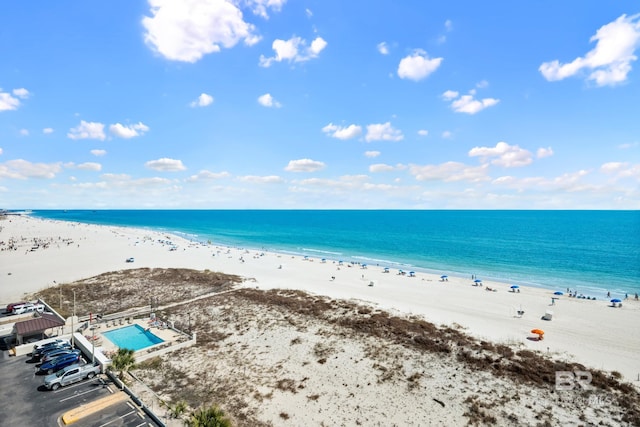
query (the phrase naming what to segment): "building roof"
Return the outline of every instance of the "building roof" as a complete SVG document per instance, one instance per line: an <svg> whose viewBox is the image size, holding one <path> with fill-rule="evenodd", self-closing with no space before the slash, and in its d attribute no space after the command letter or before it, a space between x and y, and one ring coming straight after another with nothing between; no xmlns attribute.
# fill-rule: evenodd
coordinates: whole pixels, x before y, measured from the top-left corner
<svg viewBox="0 0 640 427"><path fill-rule="evenodd" d="M25 336L44 331L51 328L62 326L65 322L61 320L53 314L43 313L41 316L30 320L15 323L16 333L19 335Z"/></svg>

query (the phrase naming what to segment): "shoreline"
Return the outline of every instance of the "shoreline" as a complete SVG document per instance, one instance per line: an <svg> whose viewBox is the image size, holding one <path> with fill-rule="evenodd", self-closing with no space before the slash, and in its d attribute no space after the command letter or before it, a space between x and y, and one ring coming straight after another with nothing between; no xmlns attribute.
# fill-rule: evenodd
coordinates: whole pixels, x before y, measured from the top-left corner
<svg viewBox="0 0 640 427"><path fill-rule="evenodd" d="M408 260L399 260L392 258L398 254L387 256L363 253L359 249L350 253L351 249L338 249L334 251L329 248L320 249L309 247L304 243L290 247L285 244L272 245L251 241L234 241L234 239L192 231L180 231L171 227L123 225L95 222L83 222L79 220L53 218L50 220L127 229L137 229L177 236L193 243L202 243L213 242L219 246L256 251L266 251L284 255L303 256L336 260L353 261L398 269L411 270L430 275L448 274L464 280L472 275L493 282L515 284L521 286L537 288L549 291L569 291L607 301L612 298L623 298L627 295L633 296L636 292L640 294L640 287L636 287L636 281L630 282L628 278L618 277L609 277L605 280L596 281L590 276L576 273L572 276L544 275L544 268L539 266L536 270L525 273L517 268L526 269L524 265L509 271L493 270L489 264L468 268L456 263L449 265L445 262L427 264ZM49 220L47 217L39 217L35 212L34 217L38 219ZM602 283L612 284L608 286L602 286Z"/></svg>
<svg viewBox="0 0 640 427"><path fill-rule="evenodd" d="M382 267L354 265L295 255L194 242L170 233L137 228L105 226L27 217L13 217L1 222L0 241L6 243L0 247L0 276L4 283L0 290L0 302L6 304L26 293L34 293L43 288L94 276L106 272L134 268L188 268L234 274L249 279L244 286L262 289L296 289L332 298L359 301L392 312L419 316L437 325L460 325L473 336L499 343L510 343L524 348L546 352L561 360L577 361L593 368L619 372L629 381L635 381L640 373L640 365L636 356L640 348L640 332L634 325L640 324L640 302L631 299L623 302L623 308L612 308L603 298L593 301L562 296L551 306L553 291L521 285L519 293L510 291L508 284L485 280L482 287L472 286L471 280L449 275L448 281L440 281L439 275L417 272L415 277L398 275L396 271L383 273ZM544 342L532 341L530 331L535 328L543 328L546 332ZM48 247L29 250L34 238L49 242ZM18 239L19 250L4 250L9 239ZM554 311L553 321L544 321L540 318L550 309ZM525 311L524 317L517 317L517 310ZM135 257L133 264L124 262L129 257ZM487 287L498 290L494 292L485 291Z"/></svg>

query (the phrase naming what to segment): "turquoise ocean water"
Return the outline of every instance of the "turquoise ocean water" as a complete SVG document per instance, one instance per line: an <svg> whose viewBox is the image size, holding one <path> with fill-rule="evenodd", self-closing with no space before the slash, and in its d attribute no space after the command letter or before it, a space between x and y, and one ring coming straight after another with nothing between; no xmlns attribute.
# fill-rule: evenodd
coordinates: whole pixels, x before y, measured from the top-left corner
<svg viewBox="0 0 640 427"><path fill-rule="evenodd" d="M179 234L195 240L248 248L268 250L383 266L467 277L473 274L482 279L561 290L574 289L578 292L603 298L607 291L618 297L640 293L640 211L495 211L309 210L74 210L67 211L39 210L32 213L37 217L96 224L139 227Z"/></svg>

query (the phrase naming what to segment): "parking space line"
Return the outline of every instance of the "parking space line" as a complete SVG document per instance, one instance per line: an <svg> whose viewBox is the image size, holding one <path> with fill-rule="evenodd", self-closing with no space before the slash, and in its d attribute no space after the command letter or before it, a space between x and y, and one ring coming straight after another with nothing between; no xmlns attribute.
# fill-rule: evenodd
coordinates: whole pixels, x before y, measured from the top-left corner
<svg viewBox="0 0 640 427"><path fill-rule="evenodd" d="M59 402L63 402L69 400L70 400L83 395L89 393L100 390L99 388L95 388L79 393L75 394L66 398L59 400Z"/></svg>
<svg viewBox="0 0 640 427"><path fill-rule="evenodd" d="M137 411L131 411L127 413L106 423L99 426L100 427L104 427L110 424L126 417L136 412Z"/></svg>
<svg viewBox="0 0 640 427"><path fill-rule="evenodd" d="M61 393L82 385L88 384L94 381L99 380L98 378L94 378L94 379L87 381L80 382L66 386L52 392L55 394Z"/></svg>

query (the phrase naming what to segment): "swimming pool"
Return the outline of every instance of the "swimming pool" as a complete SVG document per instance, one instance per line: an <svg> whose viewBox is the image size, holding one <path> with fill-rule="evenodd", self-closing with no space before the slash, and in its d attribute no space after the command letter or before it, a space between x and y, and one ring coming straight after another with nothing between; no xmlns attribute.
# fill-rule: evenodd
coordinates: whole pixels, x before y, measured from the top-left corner
<svg viewBox="0 0 640 427"><path fill-rule="evenodd" d="M136 351L165 341L138 325L135 324L103 333L104 336L120 348L126 348Z"/></svg>

